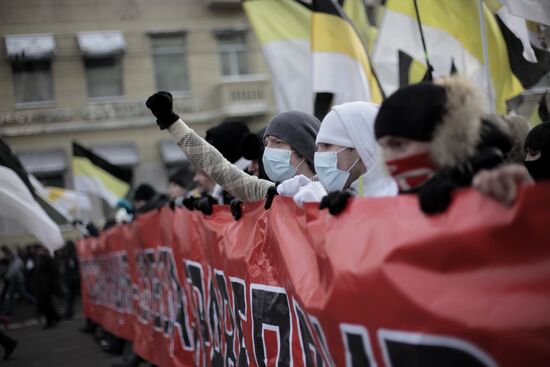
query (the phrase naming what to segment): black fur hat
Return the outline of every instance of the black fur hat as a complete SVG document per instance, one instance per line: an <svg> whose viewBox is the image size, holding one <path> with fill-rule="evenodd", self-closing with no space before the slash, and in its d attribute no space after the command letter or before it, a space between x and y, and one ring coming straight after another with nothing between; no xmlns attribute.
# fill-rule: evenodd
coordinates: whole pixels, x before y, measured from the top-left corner
<svg viewBox="0 0 550 367"><path fill-rule="evenodd" d="M411 85L398 90L383 102L375 121L375 135L377 139L386 136L396 136L422 142L430 142L430 154L438 167L457 167L474 155L476 148L481 140L481 129L484 101L484 97L480 90L468 81L458 77L447 77L439 79L432 83L427 82Z"/></svg>

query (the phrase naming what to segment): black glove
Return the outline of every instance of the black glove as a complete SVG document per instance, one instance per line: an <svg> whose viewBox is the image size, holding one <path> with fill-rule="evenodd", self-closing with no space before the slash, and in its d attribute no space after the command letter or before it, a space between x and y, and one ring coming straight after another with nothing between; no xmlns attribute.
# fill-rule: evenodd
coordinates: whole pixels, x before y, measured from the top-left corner
<svg viewBox="0 0 550 367"><path fill-rule="evenodd" d="M429 215L444 212L450 204L452 197L452 193L458 186L451 181L443 177L435 176L419 189L418 195L421 211Z"/></svg>
<svg viewBox="0 0 550 367"><path fill-rule="evenodd" d="M202 197L195 201L195 209L199 210L200 211L205 215L211 215L213 211L213 205L218 203L217 202L214 198L208 195Z"/></svg>
<svg viewBox="0 0 550 367"><path fill-rule="evenodd" d="M274 198L278 194L276 186L270 186L267 191L265 205L264 204L264 209L266 210L270 209L271 206Z"/></svg>
<svg viewBox="0 0 550 367"><path fill-rule="evenodd" d="M328 208L331 215L337 215L341 213L345 208L348 201L352 196L348 191L337 191L330 193L326 196L322 198L319 208L322 209Z"/></svg>
<svg viewBox="0 0 550 367"><path fill-rule="evenodd" d="M173 112L173 101L172 96L169 92L161 91L149 97L146 102L146 105L157 119L157 124L162 131L167 128L179 119L179 116Z"/></svg>
<svg viewBox="0 0 550 367"><path fill-rule="evenodd" d="M230 205L231 212L235 220L238 221L242 216L242 209L241 207L242 201L236 198L235 198L231 200Z"/></svg>
<svg viewBox="0 0 550 367"><path fill-rule="evenodd" d="M193 197L187 197L189 198L184 198L182 202L183 206L192 211L193 210L195 209L195 203L197 200L197 198Z"/></svg>

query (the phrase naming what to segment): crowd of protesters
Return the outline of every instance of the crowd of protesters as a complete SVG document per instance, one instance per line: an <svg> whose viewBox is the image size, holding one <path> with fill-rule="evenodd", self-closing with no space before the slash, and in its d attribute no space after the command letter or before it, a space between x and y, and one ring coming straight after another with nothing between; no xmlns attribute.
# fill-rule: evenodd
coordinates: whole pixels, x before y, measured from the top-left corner
<svg viewBox="0 0 550 367"><path fill-rule="evenodd" d="M204 140L185 124L173 110L172 97L169 92L158 92L150 97L146 104L156 118L160 130L167 130L197 170L195 178L199 194L180 202L188 208L210 213L212 204L231 204L235 218L240 216L240 202L266 199L266 208L275 194L292 197L299 207L305 202L320 202L320 208L328 208L332 214L341 213L350 197L371 197L410 194L418 195L421 211L430 215L445 211L451 202L456 189L470 186L506 205L512 205L520 186L548 177L549 167L544 157L550 143L547 123L540 124L526 136L529 126L527 121L518 116L502 116L485 114L484 94L469 82L457 76L403 87L390 96L380 105L364 102L355 102L334 106L322 121L309 114L294 111L277 114L269 123L264 131L253 139L242 124L224 123L210 130ZM250 166L241 166L246 155Z"/></svg>
<svg viewBox="0 0 550 367"><path fill-rule="evenodd" d="M229 204L235 220L241 218L241 202L264 200L268 210L275 195L291 197L298 206L314 201L333 215L341 214L351 197L378 197L404 195L418 195L419 209L427 215L442 213L452 204L454 190L470 186L481 193L508 206L513 204L521 186L550 178L550 122L544 122L529 131L529 122L518 116L503 116L484 114L485 104L482 93L468 81L457 77L450 77L403 87L391 95L380 105L358 101L335 106L321 121L309 114L295 111L281 113L275 116L261 132L253 133L243 122L225 122L208 130L205 139L196 134L173 110L172 95L167 92L154 93L145 103L156 118L159 128L168 132L189 159L169 176L168 195L161 193L147 183L138 184L129 201L122 198L104 226L104 230L119 223L129 222L146 212L166 206L198 210L209 216L216 204ZM4 250L8 264L2 296L7 314L11 313L16 293L28 303L35 304L46 319L45 327L53 327L60 319L52 304L51 297L55 292L58 267L47 253L39 247L19 255L8 249ZM78 269L74 244L68 244L64 252L64 271L66 300L65 317L72 317L74 301L78 294ZM82 331L95 334L104 351L119 355L125 350L125 341L109 333L88 319ZM135 354L129 354L119 366L137 366L145 362ZM7 356L14 350L13 342L0 335ZM99 236L98 229L92 226L88 228L90 235ZM33 286L33 275L39 272L47 275L34 278L40 287Z"/></svg>

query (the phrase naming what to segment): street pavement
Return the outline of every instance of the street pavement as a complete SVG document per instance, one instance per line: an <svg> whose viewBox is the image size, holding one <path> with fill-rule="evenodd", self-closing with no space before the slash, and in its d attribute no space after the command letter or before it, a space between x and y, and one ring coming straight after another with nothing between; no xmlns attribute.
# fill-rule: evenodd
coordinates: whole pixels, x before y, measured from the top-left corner
<svg viewBox="0 0 550 367"><path fill-rule="evenodd" d="M7 328L0 326L1 331L20 342L11 357L8 361L1 360L4 351L0 348L0 366L11 367L96 367L110 366L114 363L122 362L122 357L113 356L103 352L93 336L79 331L84 325L84 319L79 308L76 318L61 321L56 328L44 330L29 306L13 310L14 314L24 316L15 317L12 323Z"/></svg>

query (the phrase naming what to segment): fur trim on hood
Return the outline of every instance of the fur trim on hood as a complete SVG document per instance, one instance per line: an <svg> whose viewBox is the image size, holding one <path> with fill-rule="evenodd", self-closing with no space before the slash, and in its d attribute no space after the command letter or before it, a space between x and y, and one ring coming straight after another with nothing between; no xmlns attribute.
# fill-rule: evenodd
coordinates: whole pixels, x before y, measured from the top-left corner
<svg viewBox="0 0 550 367"><path fill-rule="evenodd" d="M502 118L507 124L510 130L510 134L512 139L513 145L512 149L507 158L507 162L512 163L524 164L526 154L524 150L524 143L527 136L531 128L528 120L520 115L510 115L510 114L503 117Z"/></svg>
<svg viewBox="0 0 550 367"><path fill-rule="evenodd" d="M481 91L470 82L464 79L455 77L437 79L434 83L445 88L446 94L446 101L441 121L436 127L431 142L430 151L433 159L437 166L441 168L457 167L465 162L474 155L476 148L481 138L481 122L485 98Z"/></svg>

